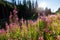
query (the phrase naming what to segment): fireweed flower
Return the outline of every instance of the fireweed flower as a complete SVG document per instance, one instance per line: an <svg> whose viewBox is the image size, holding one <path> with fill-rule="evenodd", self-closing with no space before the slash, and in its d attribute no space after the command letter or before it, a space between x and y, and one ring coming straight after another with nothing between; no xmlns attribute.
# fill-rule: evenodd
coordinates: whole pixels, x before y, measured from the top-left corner
<svg viewBox="0 0 60 40"><path fill-rule="evenodd" d="M14 16L16 19L18 17L16 13Z"/></svg>
<svg viewBox="0 0 60 40"><path fill-rule="evenodd" d="M45 17L41 16L39 17L42 19Z"/></svg>
<svg viewBox="0 0 60 40"><path fill-rule="evenodd" d="M9 17L11 20L12 16L12 15L10 15Z"/></svg>
<svg viewBox="0 0 60 40"><path fill-rule="evenodd" d="M53 31L49 31L49 34L53 34Z"/></svg>
<svg viewBox="0 0 60 40"><path fill-rule="evenodd" d="M32 21L32 25L36 25L36 22Z"/></svg>
<svg viewBox="0 0 60 40"><path fill-rule="evenodd" d="M13 12L15 16L17 12L18 14L16 7L17 6L14 6L14 9Z"/></svg>
<svg viewBox="0 0 60 40"><path fill-rule="evenodd" d="M12 16L12 12L10 12L10 15L9 17L11 20Z"/></svg>
<svg viewBox="0 0 60 40"><path fill-rule="evenodd" d="M19 20L17 16L16 20L18 21Z"/></svg>
<svg viewBox="0 0 60 40"><path fill-rule="evenodd" d="M40 36L38 40L44 40L42 35L41 38Z"/></svg>
<svg viewBox="0 0 60 40"><path fill-rule="evenodd" d="M7 22L6 24L6 28L9 29L9 26Z"/></svg>
<svg viewBox="0 0 60 40"><path fill-rule="evenodd" d="M10 15L12 15L12 12L10 10Z"/></svg>
<svg viewBox="0 0 60 40"><path fill-rule="evenodd" d="M49 30L50 29L46 28L45 27L44 32L48 33L46 32L49 32Z"/></svg>
<svg viewBox="0 0 60 40"><path fill-rule="evenodd" d="M49 18L46 18L45 21L48 22L49 22Z"/></svg>
<svg viewBox="0 0 60 40"><path fill-rule="evenodd" d="M22 17L21 21L23 24L23 20L24 20Z"/></svg>
<svg viewBox="0 0 60 40"><path fill-rule="evenodd" d="M58 35L57 37L56 35L56 40L60 40L60 35Z"/></svg>
<svg viewBox="0 0 60 40"><path fill-rule="evenodd" d="M14 39L17 40L18 40L18 38Z"/></svg>
<svg viewBox="0 0 60 40"><path fill-rule="evenodd" d="M46 17L45 20L45 21L48 27L52 22L52 19L50 17Z"/></svg>
<svg viewBox="0 0 60 40"><path fill-rule="evenodd" d="M8 40L12 40L10 37Z"/></svg>
<svg viewBox="0 0 60 40"><path fill-rule="evenodd" d="M8 33L10 28L9 27L8 23L4 24L6 25L6 32Z"/></svg>
<svg viewBox="0 0 60 40"><path fill-rule="evenodd" d="M0 32L0 34L5 35L6 33L7 32L3 29L1 29Z"/></svg>
<svg viewBox="0 0 60 40"><path fill-rule="evenodd" d="M15 19L15 23L18 24L19 22L19 18L17 16Z"/></svg>
<svg viewBox="0 0 60 40"><path fill-rule="evenodd" d="M12 26L13 28L13 23L11 23L9 25L11 30Z"/></svg>
<svg viewBox="0 0 60 40"><path fill-rule="evenodd" d="M1 30L0 28L0 32L1 34Z"/></svg>
<svg viewBox="0 0 60 40"><path fill-rule="evenodd" d="M3 29L1 29L2 33L5 33L5 30Z"/></svg>
<svg viewBox="0 0 60 40"><path fill-rule="evenodd" d="M13 12L15 14L18 12L14 9Z"/></svg>
<svg viewBox="0 0 60 40"><path fill-rule="evenodd" d="M10 14L9 19L11 23L12 21L12 12L10 12Z"/></svg>

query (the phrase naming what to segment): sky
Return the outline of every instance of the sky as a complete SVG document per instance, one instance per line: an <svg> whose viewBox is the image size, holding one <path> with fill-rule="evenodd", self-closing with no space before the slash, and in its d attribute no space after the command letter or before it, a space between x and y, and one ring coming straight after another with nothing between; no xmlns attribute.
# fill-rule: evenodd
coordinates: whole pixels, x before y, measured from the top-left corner
<svg viewBox="0 0 60 40"><path fill-rule="evenodd" d="M60 6L60 0L38 0L38 4L40 8L40 6L44 7L42 6L46 7L51 8L51 9L53 12L57 11Z"/></svg>
<svg viewBox="0 0 60 40"><path fill-rule="evenodd" d="M38 7L41 7L45 9L46 7L51 9L52 13L53 12L57 11L60 6L60 0L37 0L38 4ZM10 2L11 2L11 0L7 0ZM19 2L16 0L17 4ZM33 1L35 2L36 0ZM22 1L24 0L20 0ZM32 1L33 0L31 0L31 1Z"/></svg>

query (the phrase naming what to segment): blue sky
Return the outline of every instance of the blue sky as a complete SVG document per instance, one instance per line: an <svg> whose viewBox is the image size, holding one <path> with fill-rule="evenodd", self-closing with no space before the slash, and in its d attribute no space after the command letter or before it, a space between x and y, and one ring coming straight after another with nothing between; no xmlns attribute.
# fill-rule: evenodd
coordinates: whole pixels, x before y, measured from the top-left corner
<svg viewBox="0 0 60 40"><path fill-rule="evenodd" d="M55 12L60 6L60 0L37 0L38 1L38 6L41 7L45 8L46 7L51 8L51 11ZM11 0L7 0L10 1L11 3ZM17 0L15 1L18 2ZM24 0L20 0L22 1ZM37 1L35 0L33 0L35 1Z"/></svg>
<svg viewBox="0 0 60 40"><path fill-rule="evenodd" d="M46 5L49 9L50 7L52 11L56 11L60 6L60 0L38 0L38 4L39 6L41 2L46 4Z"/></svg>

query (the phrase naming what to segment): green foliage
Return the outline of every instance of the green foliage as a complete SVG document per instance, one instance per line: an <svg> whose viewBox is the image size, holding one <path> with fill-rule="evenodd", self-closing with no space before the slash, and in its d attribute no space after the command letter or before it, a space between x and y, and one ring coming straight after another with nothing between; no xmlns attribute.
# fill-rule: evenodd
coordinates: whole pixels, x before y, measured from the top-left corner
<svg viewBox="0 0 60 40"><path fill-rule="evenodd" d="M0 40L7 40L7 39L6 35L2 35L4 36L0 35Z"/></svg>
<svg viewBox="0 0 60 40"><path fill-rule="evenodd" d="M43 30L46 26L46 22L44 20L40 20L37 24L38 27L40 31L44 31Z"/></svg>
<svg viewBox="0 0 60 40"><path fill-rule="evenodd" d="M56 12L56 13L60 14L60 7Z"/></svg>
<svg viewBox="0 0 60 40"><path fill-rule="evenodd" d="M27 40L27 35L25 31L24 31L23 35L22 40Z"/></svg>
<svg viewBox="0 0 60 40"><path fill-rule="evenodd" d="M37 40L38 34L38 33L34 27L30 27L28 33L28 35L29 39L33 40Z"/></svg>
<svg viewBox="0 0 60 40"><path fill-rule="evenodd" d="M20 29L18 28L14 30L11 30L11 35L12 39L16 39L14 38L20 39Z"/></svg>

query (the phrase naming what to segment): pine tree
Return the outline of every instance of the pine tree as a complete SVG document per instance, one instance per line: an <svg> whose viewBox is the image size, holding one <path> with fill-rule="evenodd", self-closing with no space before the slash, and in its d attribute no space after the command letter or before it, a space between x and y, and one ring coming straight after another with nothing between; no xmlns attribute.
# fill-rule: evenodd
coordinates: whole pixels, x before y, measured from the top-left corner
<svg viewBox="0 0 60 40"><path fill-rule="evenodd" d="M21 1L18 0L18 5L19 5Z"/></svg>
<svg viewBox="0 0 60 40"><path fill-rule="evenodd" d="M32 9L34 9L34 1L32 1Z"/></svg>
<svg viewBox="0 0 60 40"><path fill-rule="evenodd" d="M35 7L36 9L38 6L37 0L36 0Z"/></svg>
<svg viewBox="0 0 60 40"><path fill-rule="evenodd" d="M13 6L16 5L16 0L12 0Z"/></svg>
<svg viewBox="0 0 60 40"><path fill-rule="evenodd" d="M13 5L15 1L16 0L12 0Z"/></svg>

